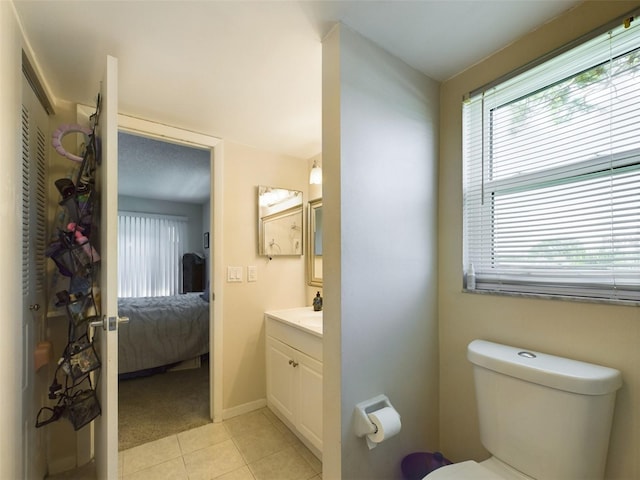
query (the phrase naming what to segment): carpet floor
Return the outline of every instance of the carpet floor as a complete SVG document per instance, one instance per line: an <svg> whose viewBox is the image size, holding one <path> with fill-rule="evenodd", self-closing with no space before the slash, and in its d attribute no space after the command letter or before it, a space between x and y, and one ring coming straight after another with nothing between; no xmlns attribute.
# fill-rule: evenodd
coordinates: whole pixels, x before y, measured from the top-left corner
<svg viewBox="0 0 640 480"><path fill-rule="evenodd" d="M123 380L119 381L119 447L120 451L203 425L211 422L209 415L209 363L204 361L200 368L170 371L145 377Z"/></svg>

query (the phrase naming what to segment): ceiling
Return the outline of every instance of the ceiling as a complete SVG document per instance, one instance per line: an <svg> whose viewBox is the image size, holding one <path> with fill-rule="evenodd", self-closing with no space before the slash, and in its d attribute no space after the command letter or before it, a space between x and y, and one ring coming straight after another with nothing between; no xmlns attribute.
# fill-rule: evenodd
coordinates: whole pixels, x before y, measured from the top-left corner
<svg viewBox="0 0 640 480"><path fill-rule="evenodd" d="M118 190L121 195L157 200L163 200L187 203L203 204L210 199L210 151L120 132L118 136Z"/></svg>
<svg viewBox="0 0 640 480"><path fill-rule="evenodd" d="M443 82L575 5L579 0L511 0L325 1L161 0L109 1L13 0L19 17L54 99L93 105L107 53L119 59L119 109L121 113L307 160L321 151L321 40L334 24L339 20L433 79Z"/></svg>

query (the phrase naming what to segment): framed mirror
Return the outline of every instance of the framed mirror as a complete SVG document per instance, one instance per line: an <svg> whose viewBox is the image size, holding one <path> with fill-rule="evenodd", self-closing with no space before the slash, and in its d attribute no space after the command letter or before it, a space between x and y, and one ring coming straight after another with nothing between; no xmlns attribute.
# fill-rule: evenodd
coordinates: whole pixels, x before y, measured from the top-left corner
<svg viewBox="0 0 640 480"><path fill-rule="evenodd" d="M303 255L303 196L301 191L265 186L258 186L258 253L269 257Z"/></svg>
<svg viewBox="0 0 640 480"><path fill-rule="evenodd" d="M323 225L322 204L322 198L308 202L308 236L308 284L312 286L323 286L323 260L322 253L323 249L322 240Z"/></svg>

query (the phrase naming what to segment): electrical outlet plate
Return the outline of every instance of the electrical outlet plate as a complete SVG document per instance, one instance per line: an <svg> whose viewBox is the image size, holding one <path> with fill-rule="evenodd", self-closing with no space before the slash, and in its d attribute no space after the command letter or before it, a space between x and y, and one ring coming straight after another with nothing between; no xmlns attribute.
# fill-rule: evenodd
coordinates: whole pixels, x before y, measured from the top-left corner
<svg viewBox="0 0 640 480"><path fill-rule="evenodd" d="M250 282L256 282L257 280L257 266L248 266L247 269L247 281Z"/></svg>

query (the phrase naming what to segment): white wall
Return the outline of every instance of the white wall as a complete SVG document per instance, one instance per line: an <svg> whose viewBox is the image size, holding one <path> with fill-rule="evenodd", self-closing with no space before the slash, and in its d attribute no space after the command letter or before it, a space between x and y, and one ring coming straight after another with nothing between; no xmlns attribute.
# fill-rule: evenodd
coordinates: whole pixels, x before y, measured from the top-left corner
<svg viewBox="0 0 640 480"><path fill-rule="evenodd" d="M0 479L22 478L21 411L21 387L23 346L21 328L22 304L20 256L21 234L21 194L19 178L20 139L21 71L21 37L12 4L8 2L0 2L0 189L0 220L4 233L0 238L0 270L4 279L0 293L2 334L0 338L0 383L2 390L0 397Z"/></svg>
<svg viewBox="0 0 640 480"><path fill-rule="evenodd" d="M400 478L400 461L409 452L438 448L438 385L436 220L437 180L438 84L410 67L343 25L338 25L323 41L323 149L325 234L323 240L325 251L325 446L323 471L325 478ZM355 436L351 425L355 404L381 393L386 394L402 416L403 426L399 435L369 451L364 440Z"/></svg>
<svg viewBox="0 0 640 480"><path fill-rule="evenodd" d="M586 303L467 294L462 293L462 144L461 98L464 94L578 37L637 6L638 2L603 2L589 1L526 36L475 66L444 83L441 89L439 211L439 281L440 363L441 447L444 453L454 461L469 459L483 460L489 456L480 444L471 365L466 359L466 345L476 337L600 364L620 369L625 383L618 393L606 475L608 479L640 479L640 308Z"/></svg>
<svg viewBox="0 0 640 480"><path fill-rule="evenodd" d="M160 214L169 215L184 216L188 217L187 245L187 252L191 252L204 254L203 241L203 206L201 205L181 202L153 200L121 195L118 195L118 207L120 211Z"/></svg>

